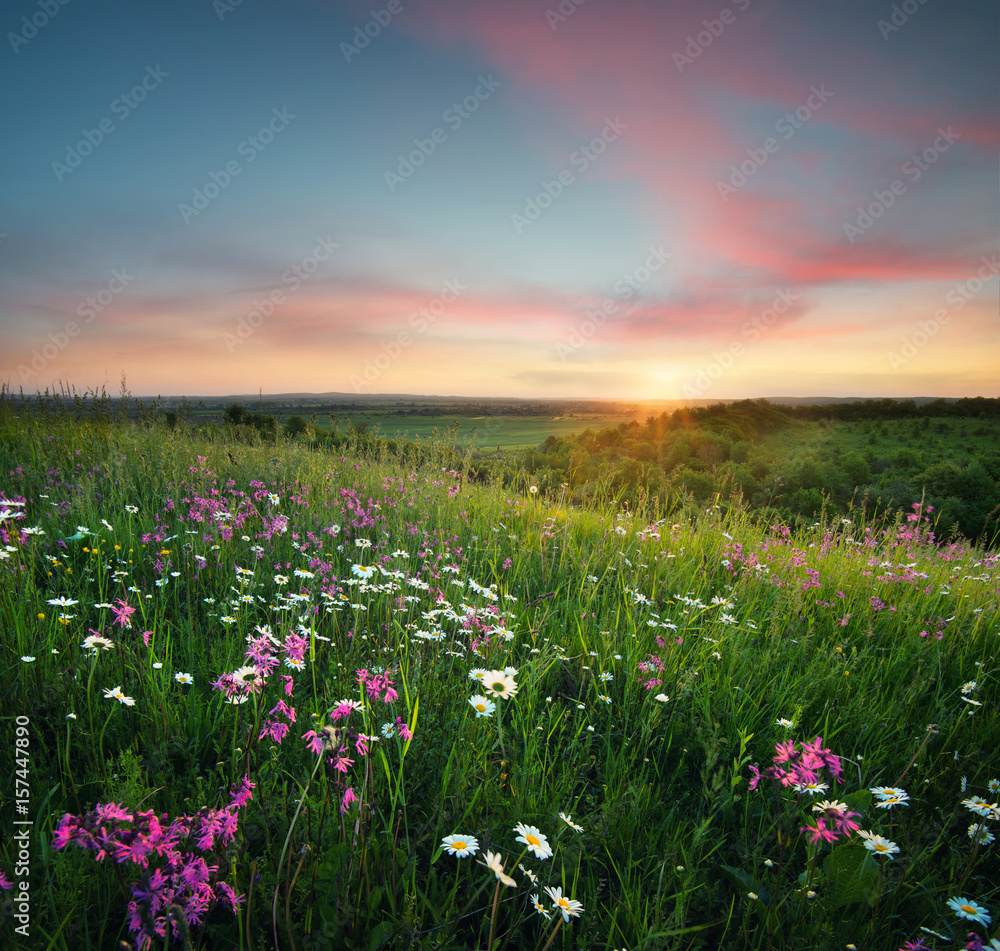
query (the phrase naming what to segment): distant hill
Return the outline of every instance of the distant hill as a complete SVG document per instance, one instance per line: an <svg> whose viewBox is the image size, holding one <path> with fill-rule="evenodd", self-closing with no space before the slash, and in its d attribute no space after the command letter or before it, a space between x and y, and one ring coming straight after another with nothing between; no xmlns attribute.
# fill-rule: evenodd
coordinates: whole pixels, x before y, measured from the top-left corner
<svg viewBox="0 0 1000 951"><path fill-rule="evenodd" d="M172 396L160 397L165 404L173 405L183 400L190 403L201 402L211 405L227 405L234 402L245 404L258 403L290 403L311 406L334 404L380 406L405 403L459 405L464 404L541 405L551 406L555 405L630 406L671 410L685 406L703 406L734 402L737 398L684 400L668 399L630 399L581 397L512 397L452 396L400 393L374 394L331 391L322 393L301 392L269 394L254 393L219 396ZM846 397L820 396L781 396L755 397L775 404L793 406L822 405L880 399L911 400L920 405L940 399L953 403L958 397L891 397L858 395Z"/></svg>

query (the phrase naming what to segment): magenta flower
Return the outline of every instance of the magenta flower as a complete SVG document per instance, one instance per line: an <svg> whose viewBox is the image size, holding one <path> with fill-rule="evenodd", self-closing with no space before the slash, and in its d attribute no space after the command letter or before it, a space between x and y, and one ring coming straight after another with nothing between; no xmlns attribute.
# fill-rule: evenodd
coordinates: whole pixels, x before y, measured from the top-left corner
<svg viewBox="0 0 1000 951"><path fill-rule="evenodd" d="M116 843L114 855L118 862L130 861L144 868L148 866L148 857L152 847L150 839L142 834L138 834L130 841Z"/></svg>
<svg viewBox="0 0 1000 951"><path fill-rule="evenodd" d="M332 761L333 768L337 771L343 773L347 773L354 761L345 755L341 755Z"/></svg>
<svg viewBox="0 0 1000 951"><path fill-rule="evenodd" d="M314 754L319 755L324 751L324 739L314 731L311 730L302 735L302 739L306 740L310 749Z"/></svg>
<svg viewBox="0 0 1000 951"><path fill-rule="evenodd" d="M340 809L341 814L345 814L353 802L358 801L358 797L354 792L352 788L348 788L345 792Z"/></svg>
<svg viewBox="0 0 1000 951"><path fill-rule="evenodd" d="M775 763L782 763L787 762L796 756L793 741L786 741L776 744L775 751L775 755L773 759Z"/></svg>
<svg viewBox="0 0 1000 951"><path fill-rule="evenodd" d="M117 606L112 606L112 611L115 616L115 623L124 629L132 627L131 617L136 609L132 607L124 600L120 598L116 601Z"/></svg>
<svg viewBox="0 0 1000 951"><path fill-rule="evenodd" d="M816 820L816 826L805 826L801 827L800 831L808 834L810 843L825 842L835 842L839 836L836 830L827 828L824 818L821 817Z"/></svg>
<svg viewBox="0 0 1000 951"><path fill-rule="evenodd" d="M60 819L53 836L52 847L57 850L64 848L73 840L76 829L76 818L67 813Z"/></svg>
<svg viewBox="0 0 1000 951"><path fill-rule="evenodd" d="M139 948L146 949L167 936L168 926L174 939L179 939L187 926L200 924L214 901L224 901L235 913L241 900L227 884L211 882L219 868L188 848L186 840L192 840L189 846L205 852L214 847L218 835L225 844L233 840L238 822L237 811L251 799L254 785L246 777L232 787L230 802L223 810L204 809L193 815L178 816L167 826L167 815L158 817L152 810L131 813L114 803L100 805L92 812L83 816L63 815L53 835L53 847L60 850L72 843L95 852L99 861L112 853L119 864L128 863L142 869L140 879L130 886L134 900L129 903L127 922ZM163 863L161 867L149 868L154 856Z"/></svg>
<svg viewBox="0 0 1000 951"><path fill-rule="evenodd" d="M393 688L394 682L389 675L394 671L388 671L378 674L370 674L367 669L356 670L356 677L358 682L364 685L369 697L373 700L382 699L386 704L398 700L398 694Z"/></svg>
<svg viewBox="0 0 1000 951"><path fill-rule="evenodd" d="M220 882L215 885L218 899L227 903L235 916L239 911L239 904L245 900L245 896L237 895L233 889L225 882Z"/></svg>
<svg viewBox="0 0 1000 951"><path fill-rule="evenodd" d="M397 717L396 722L400 736L405 741L412 739L412 732L401 716Z"/></svg>
<svg viewBox="0 0 1000 951"><path fill-rule="evenodd" d="M252 800L252 791L257 784L250 782L246 774L237 786L236 784L231 791L231 802L229 808L240 809L248 802Z"/></svg>
<svg viewBox="0 0 1000 951"><path fill-rule="evenodd" d="M751 766L750 790L756 789L762 776L769 776L775 783L785 787L799 787L816 785L820 780L820 769L827 768L837 783L841 781L842 767L839 757L835 756L828 748L823 748L821 736L812 741L802 744L800 749L796 749L794 741L779 742L775 748L774 765L763 771Z"/></svg>
<svg viewBox="0 0 1000 951"><path fill-rule="evenodd" d="M289 731L289 724L278 721L268 720L263 726L257 738L262 739L266 736L270 737L274 742L280 745L283 740Z"/></svg>
<svg viewBox="0 0 1000 951"><path fill-rule="evenodd" d="M95 808L95 812L99 820L104 821L112 821L116 820L125 821L132 821L132 815L124 807L114 803L109 803L104 805L98 804Z"/></svg>

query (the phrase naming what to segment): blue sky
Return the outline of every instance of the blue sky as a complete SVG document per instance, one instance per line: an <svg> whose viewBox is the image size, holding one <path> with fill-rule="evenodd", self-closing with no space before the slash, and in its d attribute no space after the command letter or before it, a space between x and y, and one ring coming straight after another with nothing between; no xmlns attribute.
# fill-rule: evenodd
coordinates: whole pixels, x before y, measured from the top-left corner
<svg viewBox="0 0 1000 951"><path fill-rule="evenodd" d="M0 92L8 125L0 158L0 378L13 388L116 386L123 371L133 392L147 394L327 391L659 398L730 398L765 395L998 395L997 9L990 3L732 3L517 0L239 3L15 2L1 14Z"/></svg>

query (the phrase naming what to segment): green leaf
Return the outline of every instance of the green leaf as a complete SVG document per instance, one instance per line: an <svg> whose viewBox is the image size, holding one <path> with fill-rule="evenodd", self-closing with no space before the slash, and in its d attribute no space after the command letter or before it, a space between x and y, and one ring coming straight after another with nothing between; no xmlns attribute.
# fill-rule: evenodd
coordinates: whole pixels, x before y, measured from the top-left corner
<svg viewBox="0 0 1000 951"><path fill-rule="evenodd" d="M829 902L831 908L835 909L857 902L865 901L874 904L878 867L870 852L863 847L856 844L845 843L834 848L824 864L827 876L830 883Z"/></svg>
<svg viewBox="0 0 1000 951"><path fill-rule="evenodd" d="M71 536L67 536L61 540L68 541L79 541L84 539L93 533L87 531L79 531Z"/></svg>
<svg viewBox="0 0 1000 951"><path fill-rule="evenodd" d="M388 921L383 921L370 932L369 937L369 947L370 951L374 951L386 943L391 936L393 928L392 922Z"/></svg>
<svg viewBox="0 0 1000 951"><path fill-rule="evenodd" d="M768 904L770 896L766 888L756 879L741 869L727 865L720 865L721 870L746 898L747 893L752 892L758 896L759 901L763 904Z"/></svg>
<svg viewBox="0 0 1000 951"><path fill-rule="evenodd" d="M316 908L321 919L326 923L339 923L339 917L337 909L330 905L320 905Z"/></svg>
<svg viewBox="0 0 1000 951"><path fill-rule="evenodd" d="M864 814L867 812L871 804L873 797L868 789L862 789L843 796L841 801L845 802L849 809Z"/></svg>

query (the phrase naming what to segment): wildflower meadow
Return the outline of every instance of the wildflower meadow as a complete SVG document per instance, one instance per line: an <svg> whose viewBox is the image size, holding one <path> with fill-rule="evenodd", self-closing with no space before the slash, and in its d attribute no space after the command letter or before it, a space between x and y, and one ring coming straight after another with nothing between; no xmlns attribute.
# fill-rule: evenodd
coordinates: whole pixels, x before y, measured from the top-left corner
<svg viewBox="0 0 1000 951"><path fill-rule="evenodd" d="M314 449L301 440L235 440L225 430L170 428L155 414L129 420L105 408L0 402L0 763L0 947L53 949L550 949L1000 949L1000 728L998 680L1000 553L935 534L934 513L917 498L897 517L873 522L860 509L801 528L749 515L736 500L645 511L615 505L571 506L496 462L470 485L465 448L433 441L413 452L372 438L361 455Z"/></svg>

